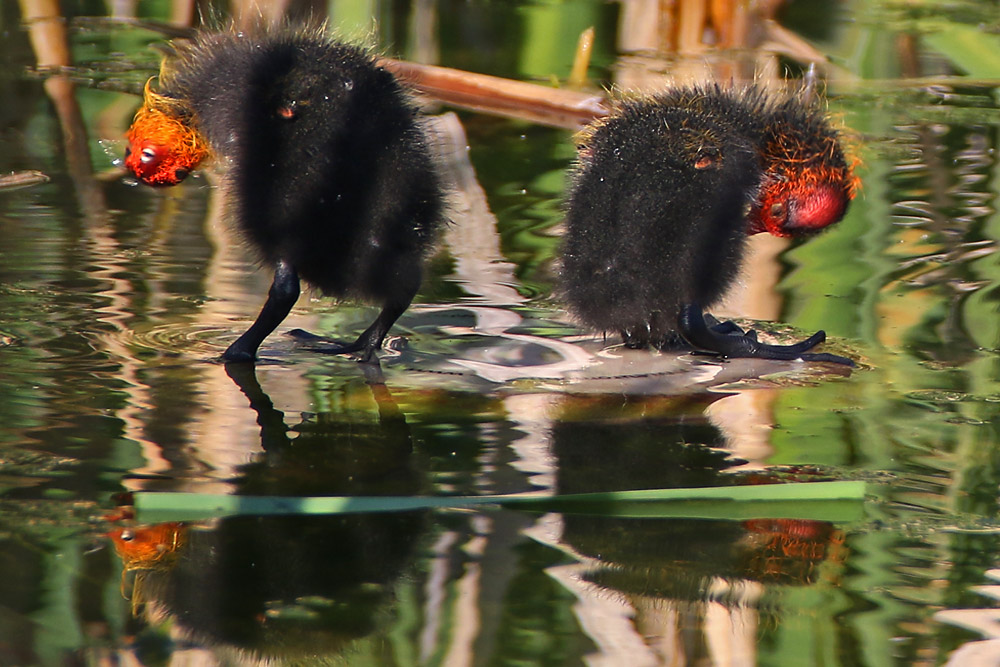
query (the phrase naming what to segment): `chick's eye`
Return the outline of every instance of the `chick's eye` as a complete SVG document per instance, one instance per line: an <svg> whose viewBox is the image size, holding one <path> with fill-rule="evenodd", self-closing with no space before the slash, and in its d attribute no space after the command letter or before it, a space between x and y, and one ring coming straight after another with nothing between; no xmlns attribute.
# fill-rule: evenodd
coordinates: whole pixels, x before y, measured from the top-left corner
<svg viewBox="0 0 1000 667"><path fill-rule="evenodd" d="M184 180L189 174L188 170L181 168L175 169L174 176L177 181Z"/></svg>
<svg viewBox="0 0 1000 667"><path fill-rule="evenodd" d="M154 148L149 147L142 149L140 159L141 163L146 164L152 163L153 161L157 159L157 152Z"/></svg>
<svg viewBox="0 0 1000 667"><path fill-rule="evenodd" d="M780 202L775 202L777 203L772 204L769 211L769 214L772 219L783 219L786 215L787 210L785 204Z"/></svg>
<svg viewBox="0 0 1000 667"><path fill-rule="evenodd" d="M131 147L126 146L124 153L124 157L127 159L130 156L132 152Z"/></svg>

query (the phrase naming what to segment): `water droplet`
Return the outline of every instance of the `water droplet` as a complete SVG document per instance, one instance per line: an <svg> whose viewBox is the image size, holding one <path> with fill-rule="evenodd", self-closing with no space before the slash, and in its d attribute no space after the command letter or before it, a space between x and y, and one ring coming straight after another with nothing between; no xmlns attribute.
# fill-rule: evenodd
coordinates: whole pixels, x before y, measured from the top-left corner
<svg viewBox="0 0 1000 667"><path fill-rule="evenodd" d="M99 139L98 143L103 153L108 157L109 161L113 166L118 167L122 166L123 162L123 157L127 144L124 140L115 140Z"/></svg>

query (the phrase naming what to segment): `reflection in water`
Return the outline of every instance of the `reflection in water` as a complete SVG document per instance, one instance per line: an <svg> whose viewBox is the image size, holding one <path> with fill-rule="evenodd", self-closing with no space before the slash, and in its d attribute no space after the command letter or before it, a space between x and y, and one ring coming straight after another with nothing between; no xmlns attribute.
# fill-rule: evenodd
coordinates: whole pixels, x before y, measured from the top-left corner
<svg viewBox="0 0 1000 667"><path fill-rule="evenodd" d="M934 339L922 342L937 360L953 363L970 362L977 347L1000 348L1000 327L995 319L976 312L992 298L989 277L996 258L997 238L983 238L984 227L989 228L995 192L988 175L994 167L994 140L987 137L988 129L977 125L951 128L938 125L901 126L898 141L902 156L889 178L897 186L891 212L897 225L895 254L899 259L883 289L897 297L879 304L879 313L889 322L880 333L880 342L893 349L908 344L922 323L934 333ZM992 90L968 92L971 99L993 94ZM941 173L945 163L951 170Z"/></svg>
<svg viewBox="0 0 1000 667"><path fill-rule="evenodd" d="M226 371L249 400L261 429L262 457L239 468L240 476L235 485L239 492L254 495L414 495L419 492L420 476L414 467L412 438L404 416L383 381L381 369L377 363L357 365L363 371L378 409L378 419L374 422L361 422L348 412L344 414L325 413L306 418L292 429L296 435L294 439L289 437L283 414L275 408L257 380L253 363L226 364Z"/></svg>
<svg viewBox="0 0 1000 667"><path fill-rule="evenodd" d="M167 532L183 535L171 543L170 558L144 562L120 533L110 535L118 552L134 576L130 599L143 624L154 634L171 623L173 641L195 641L212 646L228 646L255 657L292 657L340 652L351 642L381 629L380 614L392 596L392 586L411 561L424 522L417 513L339 517L233 518L210 528L154 526L132 530L130 538L149 542ZM160 535L148 536L148 531L158 531Z"/></svg>
<svg viewBox="0 0 1000 667"><path fill-rule="evenodd" d="M137 615L145 601L143 597L146 574L153 571L168 571L172 569L186 541L187 526L178 522L168 522L160 524L117 529L108 533L116 552L121 559L123 568L121 589L123 597L132 599L132 613ZM135 573L131 592L128 591L127 582L130 573Z"/></svg>
<svg viewBox="0 0 1000 667"><path fill-rule="evenodd" d="M45 78L44 87L57 113L62 132L66 156L67 172L72 181L80 212L88 223L96 224L106 219L107 209L104 193L94 176L87 140L88 134L74 84L68 75L57 73ZM56 71L71 64L71 49L64 19L57 4L25 1L22 5L22 18L28 28L38 67L42 70Z"/></svg>
<svg viewBox="0 0 1000 667"><path fill-rule="evenodd" d="M555 568L551 573L581 598L581 620L609 656L614 654L614 646L632 623L645 645L635 651L655 662L690 664L706 659L713 664L755 664L757 657L757 635L761 627L779 626L786 611L772 599L782 587L833 586L846 557L843 532L828 522L797 520L753 520L741 521L635 519L568 515L543 538L573 553L582 563ZM719 400L719 394L691 399L660 397L565 396L552 429L552 450L558 460L557 487L560 493L646 488L780 482L773 472L733 473L747 462L734 457L724 433L706 417L706 404ZM619 629L598 619L617 618ZM636 617L627 623L622 608L630 610Z"/></svg>
<svg viewBox="0 0 1000 667"><path fill-rule="evenodd" d="M326 655L340 652L355 640L383 629L389 617L384 612L395 582L408 567L427 524L422 511L334 516L244 517L225 519L210 527L172 523L116 529L108 534L124 566L122 589L130 597L134 613L155 633L170 621L176 629L170 631L173 641L190 640L231 647L254 659ZM257 495L339 495L416 494L421 478L413 458L412 438L404 417L383 382L377 365L363 365L380 414L376 423L362 424L344 414L317 414L290 428L259 384L253 364L229 364L225 370L249 400L261 429L261 455L241 468L234 483L239 492ZM132 575L131 591L125 580Z"/></svg>

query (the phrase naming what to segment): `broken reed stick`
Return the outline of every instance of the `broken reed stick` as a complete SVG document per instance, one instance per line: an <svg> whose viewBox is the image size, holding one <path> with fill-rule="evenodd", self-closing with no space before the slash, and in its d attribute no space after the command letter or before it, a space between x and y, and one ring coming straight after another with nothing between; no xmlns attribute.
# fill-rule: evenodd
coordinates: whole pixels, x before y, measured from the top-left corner
<svg viewBox="0 0 1000 667"><path fill-rule="evenodd" d="M380 64L420 92L446 104L470 110L516 118L554 127L577 130L609 112L606 99L601 95L557 88L443 67L382 58Z"/></svg>
<svg viewBox="0 0 1000 667"><path fill-rule="evenodd" d="M48 182L50 180L48 176L40 171L29 170L27 171L14 172L4 175L0 175L0 191L4 191L28 187Z"/></svg>

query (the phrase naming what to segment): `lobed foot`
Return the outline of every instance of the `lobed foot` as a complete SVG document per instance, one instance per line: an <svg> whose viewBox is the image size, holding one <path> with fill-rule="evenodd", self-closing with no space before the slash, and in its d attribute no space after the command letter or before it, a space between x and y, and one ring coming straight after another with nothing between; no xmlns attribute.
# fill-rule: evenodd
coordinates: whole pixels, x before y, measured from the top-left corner
<svg viewBox="0 0 1000 667"><path fill-rule="evenodd" d="M327 344L336 346L343 345L343 341L312 333L300 328L296 328L287 332L287 334L299 341L304 342L318 344Z"/></svg>
<svg viewBox="0 0 1000 667"><path fill-rule="evenodd" d="M302 329L295 329L288 332L289 335L300 341L309 343L311 350L323 354L339 355L358 354L358 360L363 363L377 362L376 351L381 345L381 340L376 347L366 344L365 333L352 343L347 343L308 332Z"/></svg>
<svg viewBox="0 0 1000 667"><path fill-rule="evenodd" d="M700 306L692 304L682 308L678 318L678 330L693 347L731 358L758 358L763 359L817 361L855 366L854 362L846 357L827 353L809 353L808 351L826 340L825 332L819 331L803 341L789 345L772 345L759 342L756 334L753 330L745 331L733 323L721 323L713 317L704 315Z"/></svg>
<svg viewBox="0 0 1000 667"><path fill-rule="evenodd" d="M703 316L706 324L712 331L719 334L736 335L747 337L756 342L758 340L756 331L751 329L744 330L734 322L730 321L719 321L716 317L706 312Z"/></svg>

